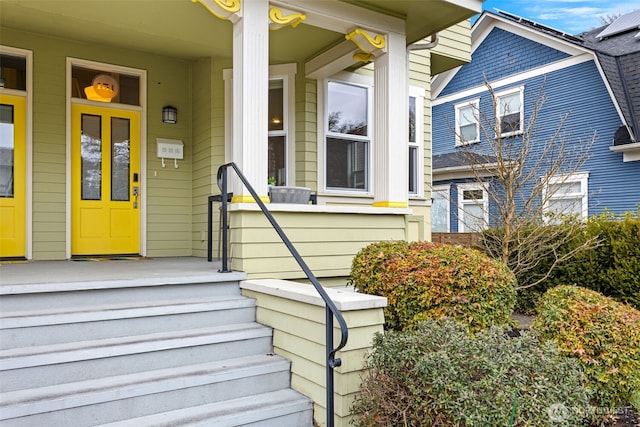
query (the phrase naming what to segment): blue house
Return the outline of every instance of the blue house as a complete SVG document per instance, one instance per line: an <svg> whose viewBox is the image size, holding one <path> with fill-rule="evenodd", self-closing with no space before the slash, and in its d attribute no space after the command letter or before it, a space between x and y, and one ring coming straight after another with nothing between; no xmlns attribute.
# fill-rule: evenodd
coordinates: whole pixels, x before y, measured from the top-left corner
<svg viewBox="0 0 640 427"><path fill-rule="evenodd" d="M584 218L607 210L617 213L636 210L640 201L640 18L640 9L620 17L608 25L574 36L501 11L497 13L484 12L472 28L472 62L434 77L433 84L432 232L468 232L498 225L495 214L501 201L491 196L498 162L523 160L519 150L497 156L494 148L497 141L508 140L517 145L527 143L531 150L524 160L523 174L535 170L538 175L522 188L520 200L527 199L536 184L542 187L538 204L544 213L572 213ZM565 144L568 168L549 171L543 165L553 163L555 144ZM571 165L583 154L589 148L583 162Z"/></svg>

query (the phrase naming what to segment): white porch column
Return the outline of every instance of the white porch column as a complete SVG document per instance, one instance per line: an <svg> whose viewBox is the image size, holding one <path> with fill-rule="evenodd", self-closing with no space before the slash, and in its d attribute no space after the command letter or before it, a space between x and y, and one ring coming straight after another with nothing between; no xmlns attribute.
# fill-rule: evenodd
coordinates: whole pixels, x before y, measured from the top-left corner
<svg viewBox="0 0 640 427"><path fill-rule="evenodd" d="M373 151L374 161L373 181L374 185L374 206L387 207L408 207L408 76L406 56L406 39L404 35L395 33L387 33L387 52L374 59L374 118L375 122Z"/></svg>
<svg viewBox="0 0 640 427"><path fill-rule="evenodd" d="M232 126L233 144L233 160L239 167L263 200L267 202L268 150L268 81L269 33L268 1L243 0L241 4L240 18L234 23L233 30L233 122ZM255 202L239 180L234 180L234 193L233 202Z"/></svg>

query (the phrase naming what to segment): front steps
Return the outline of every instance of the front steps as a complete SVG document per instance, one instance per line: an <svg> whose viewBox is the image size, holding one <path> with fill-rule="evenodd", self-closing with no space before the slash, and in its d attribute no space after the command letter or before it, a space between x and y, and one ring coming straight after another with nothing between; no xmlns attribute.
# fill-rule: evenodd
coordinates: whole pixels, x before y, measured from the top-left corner
<svg viewBox="0 0 640 427"><path fill-rule="evenodd" d="M290 389L290 362L272 353L272 330L255 322L255 305L253 300L241 296L237 281L227 281L222 274L222 281L197 283L163 283L161 279L138 286L129 281L107 287L104 282L96 283L7 286L3 282L0 305L0 423L3 427L24 426L242 426L312 426L312 401Z"/></svg>

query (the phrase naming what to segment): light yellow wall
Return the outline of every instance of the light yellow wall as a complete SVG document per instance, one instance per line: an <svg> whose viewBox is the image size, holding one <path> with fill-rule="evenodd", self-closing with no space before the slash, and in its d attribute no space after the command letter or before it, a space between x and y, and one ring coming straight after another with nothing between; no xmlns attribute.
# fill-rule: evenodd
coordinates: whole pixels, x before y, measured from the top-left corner
<svg viewBox="0 0 640 427"><path fill-rule="evenodd" d="M300 70L304 70L304 64L298 64L298 72L295 80L296 88L295 92L296 124L296 185L310 188L314 191L317 191L318 155L317 94L317 80L307 79Z"/></svg>
<svg viewBox="0 0 640 427"><path fill-rule="evenodd" d="M385 240L405 240L405 215L362 214L295 212L274 212L275 218L316 276L321 277L345 277L349 275L353 256L362 248L373 242ZM306 277L262 213L258 211L234 211L231 215L231 247L232 269L247 272L250 278L262 278L266 277L296 279Z"/></svg>
<svg viewBox="0 0 640 427"><path fill-rule="evenodd" d="M2 28L0 44L33 51L33 259L64 259L66 255L66 173L67 151L66 118L66 58L70 57L125 66L148 71L147 145L146 149L147 157L147 199L148 256L179 255L191 255L191 172L192 149L190 128L191 112L189 93L191 74L190 63L181 60L85 42L55 38L32 33ZM185 159L179 162L179 169L174 169L172 164L163 169L156 157L156 137L182 139L185 144ZM178 108L178 123L173 126L161 123L161 108L168 103Z"/></svg>
<svg viewBox="0 0 640 427"><path fill-rule="evenodd" d="M432 51L434 56L433 61L433 74L438 74L471 61L471 39L470 20L465 20L439 33L439 40L438 44Z"/></svg>
<svg viewBox="0 0 640 427"><path fill-rule="evenodd" d="M274 352L292 361L292 387L314 400L314 419L319 426L326 426L325 355L325 311L324 304L312 286L280 280L249 280L241 283L243 295L257 299L257 321L274 328L273 336ZM371 348L373 336L377 333L382 333L384 321L383 308L387 303L384 298L341 290L327 289L328 294L340 310L346 321L349 331L349 336L346 347L336 354L342 361L342 365L334 370L334 383L335 427L348 427L350 418L349 413L354 396L359 390L363 373L366 354ZM334 321L334 344L338 345L340 338L338 323Z"/></svg>

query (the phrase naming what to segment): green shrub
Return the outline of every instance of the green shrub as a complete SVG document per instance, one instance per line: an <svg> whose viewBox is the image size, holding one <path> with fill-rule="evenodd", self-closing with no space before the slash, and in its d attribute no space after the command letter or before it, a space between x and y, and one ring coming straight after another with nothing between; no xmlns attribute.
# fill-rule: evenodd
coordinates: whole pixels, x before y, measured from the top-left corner
<svg viewBox="0 0 640 427"><path fill-rule="evenodd" d="M353 260L350 281L361 292L383 296L388 299L388 305L385 309L386 328L396 330L408 329L420 321L432 318L452 317L466 325L474 332L491 326L508 324L515 301L515 278L505 265L490 258L477 250L459 246L439 245L423 242L375 242L361 250Z"/></svg>
<svg viewBox="0 0 640 427"><path fill-rule="evenodd" d="M518 290L516 309L523 312L533 311L537 302L545 291L559 285L574 284L597 291L616 300L633 306L640 310L640 212L629 212L621 216L606 212L600 215L589 218L584 228L584 234L567 236L566 243L559 248L559 254L568 253L588 238L597 237L600 243L597 247L581 252L567 262L554 269L550 278L534 288ZM542 257L537 267L528 275L517 277L519 286L526 285L533 278L537 278L547 270L551 262L551 258ZM500 232L496 228L485 232L490 235Z"/></svg>
<svg viewBox="0 0 640 427"><path fill-rule="evenodd" d="M501 329L495 327L472 335L465 327L450 319L424 322L411 331L389 331L374 338L373 349L367 360L368 371L352 407L353 423L356 427L387 426L547 426L551 425L580 426L589 401L589 392L582 384L584 377L577 362L573 359L561 356L553 343L540 344L533 335L525 332L517 339L507 337ZM567 409L562 415L562 424L550 424L553 408L559 406Z"/></svg>
<svg viewBox="0 0 640 427"><path fill-rule="evenodd" d="M598 405L613 408L629 403L640 409L637 392L640 388L640 312L627 305L619 303L594 291L574 286L560 286L547 291L541 300L533 327L542 339L555 342L562 354L576 358L581 364L588 379L588 385L595 393L595 398Z"/></svg>

